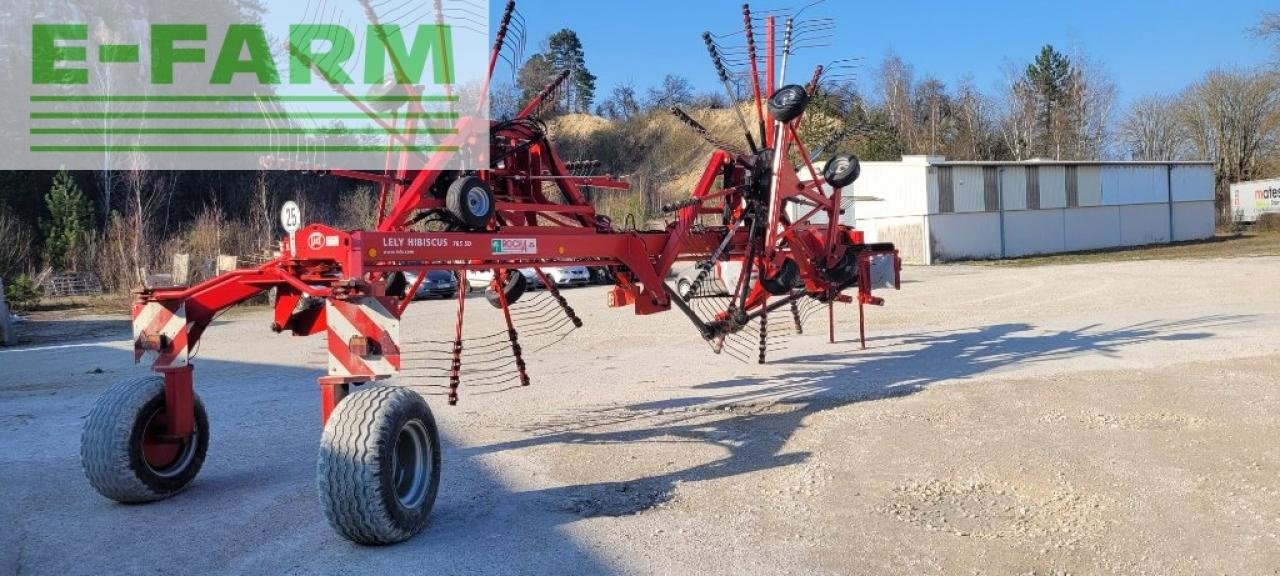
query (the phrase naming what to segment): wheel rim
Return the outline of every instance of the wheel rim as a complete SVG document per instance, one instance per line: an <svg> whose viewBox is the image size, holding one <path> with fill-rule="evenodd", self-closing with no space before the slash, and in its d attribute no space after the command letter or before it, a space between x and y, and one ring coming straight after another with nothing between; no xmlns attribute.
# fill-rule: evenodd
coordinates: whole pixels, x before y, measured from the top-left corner
<svg viewBox="0 0 1280 576"><path fill-rule="evenodd" d="M397 498L402 505L409 509L419 508L426 498L432 464L427 431L421 421L414 420L405 424L398 434L393 457L393 479Z"/></svg>
<svg viewBox="0 0 1280 576"><path fill-rule="evenodd" d="M167 436L168 428L168 419L163 409L159 409L152 414L145 425L143 433L142 450L143 462L152 473L161 477L172 477L181 474L187 467L195 456L198 430L194 429L191 437L184 440L176 440Z"/></svg>
<svg viewBox="0 0 1280 576"><path fill-rule="evenodd" d="M472 214L478 217L486 217L489 213L490 201L487 193L481 188L476 187L469 190L467 194L467 205Z"/></svg>

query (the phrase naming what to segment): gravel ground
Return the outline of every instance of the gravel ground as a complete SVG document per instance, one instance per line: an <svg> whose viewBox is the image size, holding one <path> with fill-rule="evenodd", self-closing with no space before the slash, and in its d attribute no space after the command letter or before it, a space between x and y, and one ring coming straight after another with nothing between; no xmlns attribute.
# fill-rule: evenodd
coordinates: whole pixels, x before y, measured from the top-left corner
<svg viewBox="0 0 1280 576"><path fill-rule="evenodd" d="M587 326L531 358L532 387L471 386L456 409L429 395L446 440L446 464L440 498L428 531L403 546L365 549L340 540L325 523L313 488L320 421L315 377L324 360L320 340L273 335L263 310L228 315L209 331L200 353L196 380L210 416L213 440L203 473L186 493L147 507L114 505L91 492L80 471L77 448L83 417L109 383L134 374L126 334L58 347L0 352L0 557L0 574L262 573L733 574L1280 574L1280 305L1280 258L1113 263L1021 269L959 266L909 270L902 294L888 294L890 307L872 311L869 350L857 350L853 309L840 308L841 343L827 345L819 318L763 368L712 355L677 313L641 319L606 309L601 288L567 292ZM411 309L405 336L424 349L452 326L452 304L432 301ZM496 314L473 299L468 318L477 335L496 330ZM399 383L435 395L429 380L408 377Z"/></svg>

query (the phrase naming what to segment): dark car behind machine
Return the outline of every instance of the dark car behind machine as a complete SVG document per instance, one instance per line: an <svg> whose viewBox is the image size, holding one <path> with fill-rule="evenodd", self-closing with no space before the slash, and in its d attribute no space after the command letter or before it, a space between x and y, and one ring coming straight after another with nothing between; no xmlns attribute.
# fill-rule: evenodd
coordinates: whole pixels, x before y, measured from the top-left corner
<svg viewBox="0 0 1280 576"><path fill-rule="evenodd" d="M458 280L454 273L441 270L427 271L426 277L419 285L414 296L415 300L435 298L449 298L457 295L458 287ZM418 273L405 272L406 280L411 286L418 281Z"/></svg>

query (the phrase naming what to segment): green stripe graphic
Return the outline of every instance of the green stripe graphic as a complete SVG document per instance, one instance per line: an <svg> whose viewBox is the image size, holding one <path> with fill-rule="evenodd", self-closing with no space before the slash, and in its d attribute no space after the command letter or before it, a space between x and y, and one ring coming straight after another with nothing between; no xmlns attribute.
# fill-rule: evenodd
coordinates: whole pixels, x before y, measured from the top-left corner
<svg viewBox="0 0 1280 576"><path fill-rule="evenodd" d="M102 146L30 146L31 153L94 153L117 152L172 153L273 153L286 152L309 153L319 152L336 153L355 153L414 152L418 153L439 152L458 152L458 146L406 146L398 147L372 146L208 146L162 146L140 145Z"/></svg>
<svg viewBox="0 0 1280 576"><path fill-rule="evenodd" d="M317 129L299 128L166 128L93 127L95 128L31 128L30 135L126 135L131 136L154 135L330 135L385 135L400 136L423 135L454 135L458 133L458 129L420 129L412 132L374 128L321 128Z"/></svg>
<svg viewBox="0 0 1280 576"><path fill-rule="evenodd" d="M371 116L387 119L459 119L459 114L455 112L435 112L404 114L397 115L390 113L375 114L371 115L360 112L340 113L314 112L310 113L258 112L245 113L237 112L58 112L33 112L29 118L33 120L201 120L232 120L239 119L248 120L271 119L287 120L328 119L365 119Z"/></svg>
<svg viewBox="0 0 1280 576"><path fill-rule="evenodd" d="M29 101L39 103L89 103L112 102L162 103L171 102L185 103L198 102L218 103L255 102L315 103L356 101L361 102L459 102L459 96L391 96L351 97L326 95L306 96L279 96L233 95L224 96L210 95L117 95L95 96L69 95L32 95Z"/></svg>

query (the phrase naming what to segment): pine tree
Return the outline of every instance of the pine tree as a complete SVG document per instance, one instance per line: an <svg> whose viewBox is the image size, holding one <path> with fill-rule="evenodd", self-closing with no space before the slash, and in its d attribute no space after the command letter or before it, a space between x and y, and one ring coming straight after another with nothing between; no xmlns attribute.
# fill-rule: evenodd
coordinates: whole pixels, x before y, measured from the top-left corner
<svg viewBox="0 0 1280 576"><path fill-rule="evenodd" d="M1057 124L1070 92L1073 68L1069 59L1054 49L1052 45L1046 45L1033 63L1028 66L1026 73L1026 79L1034 93L1038 110L1039 137L1036 149L1037 153L1043 156L1061 157L1060 146L1054 145Z"/></svg>
<svg viewBox="0 0 1280 576"><path fill-rule="evenodd" d="M517 86L521 93L521 108L531 102L554 78L557 73L548 58L542 54L534 54L521 69L517 78Z"/></svg>
<svg viewBox="0 0 1280 576"><path fill-rule="evenodd" d="M93 209L88 197L84 194L69 172L64 169L57 174L45 201L51 217L44 224L45 239L44 256L47 264L55 269L63 269L74 268L84 246L85 239L91 228Z"/></svg>
<svg viewBox="0 0 1280 576"><path fill-rule="evenodd" d="M570 89L566 93L566 106L572 112L589 112L594 101L597 79L586 66L584 48L575 31L566 28L552 35L548 41L548 48L546 56L557 73L567 70L572 73Z"/></svg>

